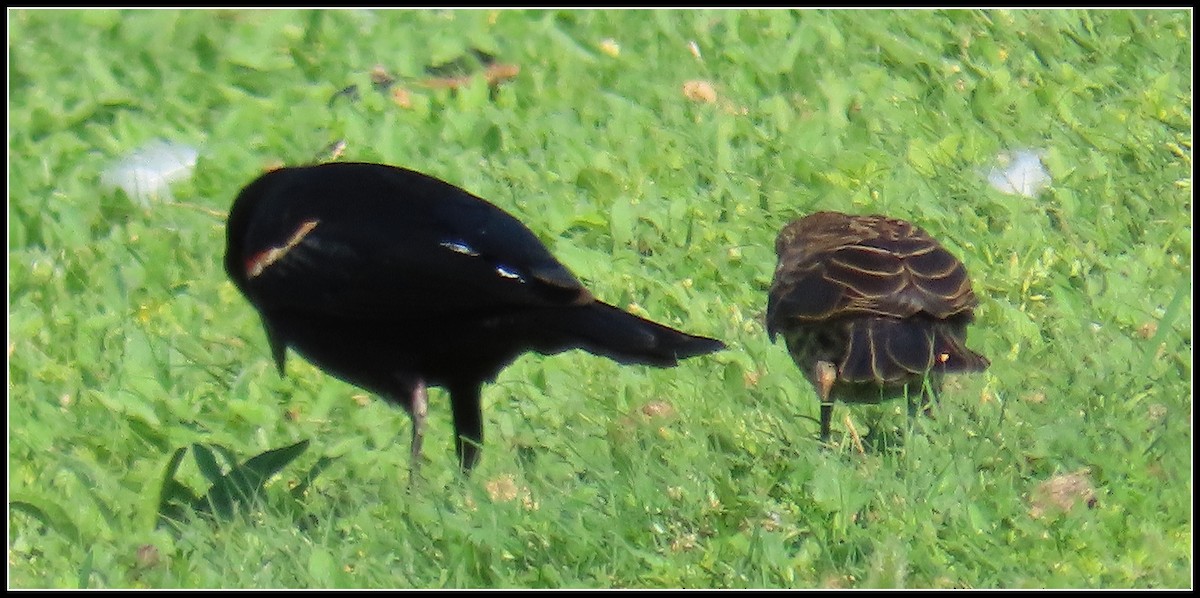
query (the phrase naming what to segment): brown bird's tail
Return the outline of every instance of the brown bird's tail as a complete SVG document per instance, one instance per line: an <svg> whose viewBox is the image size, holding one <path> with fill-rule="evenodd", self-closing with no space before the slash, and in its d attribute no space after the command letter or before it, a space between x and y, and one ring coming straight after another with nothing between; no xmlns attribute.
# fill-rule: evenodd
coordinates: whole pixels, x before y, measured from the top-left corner
<svg viewBox="0 0 1200 598"><path fill-rule="evenodd" d="M643 364L664 367L676 366L679 360L723 350L726 344L718 340L689 334L634 315L600 301L596 301L588 305L573 309L561 319L555 318L546 323L551 326L562 327L575 341L573 345L594 354L607 357L623 364Z"/></svg>
<svg viewBox="0 0 1200 598"><path fill-rule="evenodd" d="M847 350L839 366L839 376L849 382L888 382L924 372L955 373L984 371L990 364L987 358L965 347L966 322L938 321L922 318L899 319L879 317L851 321L848 326Z"/></svg>

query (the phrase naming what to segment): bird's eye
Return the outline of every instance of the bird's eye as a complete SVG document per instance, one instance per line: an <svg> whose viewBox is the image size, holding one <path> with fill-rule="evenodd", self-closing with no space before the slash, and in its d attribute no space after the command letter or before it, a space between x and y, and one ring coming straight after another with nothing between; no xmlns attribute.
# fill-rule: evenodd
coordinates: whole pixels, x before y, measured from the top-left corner
<svg viewBox="0 0 1200 598"><path fill-rule="evenodd" d="M464 243L456 241L445 241L440 243L440 246L461 254L469 256L477 256L480 254Z"/></svg>

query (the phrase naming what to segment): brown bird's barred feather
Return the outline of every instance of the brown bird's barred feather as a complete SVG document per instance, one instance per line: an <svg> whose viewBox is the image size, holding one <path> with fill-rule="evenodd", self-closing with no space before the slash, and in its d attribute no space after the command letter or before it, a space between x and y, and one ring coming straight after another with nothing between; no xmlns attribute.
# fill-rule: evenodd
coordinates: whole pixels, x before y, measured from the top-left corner
<svg viewBox="0 0 1200 598"><path fill-rule="evenodd" d="M822 396L825 405L837 399L849 402L875 402L901 394L906 384L920 383L927 375L935 392L944 373L982 371L990 364L986 358L966 348L966 327L972 320L977 301L964 265L931 236L911 223L883 216L854 216L833 212L818 212L788 224L776 238L778 262L768 300L767 329L772 341L781 333L795 361ZM823 412L822 437L828 436L828 415ZM828 375L821 364L832 364L834 376Z"/></svg>

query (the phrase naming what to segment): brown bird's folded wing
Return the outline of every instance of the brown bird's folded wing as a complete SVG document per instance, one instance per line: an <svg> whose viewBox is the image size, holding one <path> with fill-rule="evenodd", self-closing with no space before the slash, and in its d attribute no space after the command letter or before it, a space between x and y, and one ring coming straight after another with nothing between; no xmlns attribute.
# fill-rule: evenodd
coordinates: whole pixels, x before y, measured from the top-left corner
<svg viewBox="0 0 1200 598"><path fill-rule="evenodd" d="M905 222L877 217L859 217L853 221L832 220L824 226L813 226L804 219L788 226L780 236L778 266L768 300L768 330L772 337L790 323L818 322L853 316L874 316L905 318L921 315L936 319L949 318L972 309L976 302L966 271L960 262L929 235Z"/></svg>

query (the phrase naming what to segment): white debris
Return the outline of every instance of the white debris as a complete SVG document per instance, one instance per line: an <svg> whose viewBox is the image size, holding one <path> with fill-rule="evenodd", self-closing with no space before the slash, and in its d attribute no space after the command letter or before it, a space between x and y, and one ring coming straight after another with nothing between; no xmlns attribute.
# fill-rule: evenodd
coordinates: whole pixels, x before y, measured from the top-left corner
<svg viewBox="0 0 1200 598"><path fill-rule="evenodd" d="M107 167L101 174L101 186L108 190L120 188L132 199L143 207L148 207L153 200L172 198L169 188L170 183L190 177L196 164L198 150L193 146L156 139Z"/></svg>
<svg viewBox="0 0 1200 598"><path fill-rule="evenodd" d="M1011 153L1005 152L1000 154L997 158L997 165L992 168L987 176L989 183L998 190L1005 193L1021 195L1027 197L1034 197L1051 184L1051 178L1041 162L1040 152L1029 150L1019 150Z"/></svg>

